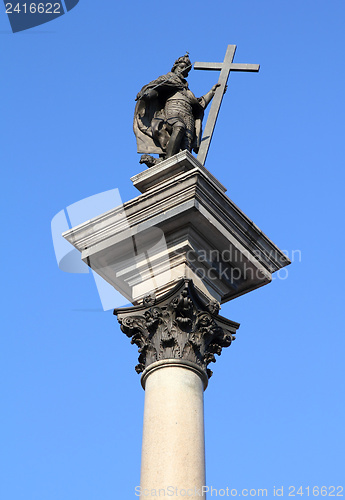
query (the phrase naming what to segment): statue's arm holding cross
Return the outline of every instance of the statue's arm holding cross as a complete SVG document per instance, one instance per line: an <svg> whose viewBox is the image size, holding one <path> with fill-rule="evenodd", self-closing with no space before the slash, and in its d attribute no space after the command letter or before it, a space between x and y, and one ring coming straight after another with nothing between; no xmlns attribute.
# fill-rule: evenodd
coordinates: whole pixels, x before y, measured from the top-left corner
<svg viewBox="0 0 345 500"><path fill-rule="evenodd" d="M236 45L228 45L224 60L222 63L194 62L194 69L199 70L203 70L220 71L220 74L215 95L212 102L197 158L200 163L204 165L207 155L215 125L226 87L230 71L243 71L258 72L261 66L254 64L243 64L233 63L233 59L236 51Z"/></svg>

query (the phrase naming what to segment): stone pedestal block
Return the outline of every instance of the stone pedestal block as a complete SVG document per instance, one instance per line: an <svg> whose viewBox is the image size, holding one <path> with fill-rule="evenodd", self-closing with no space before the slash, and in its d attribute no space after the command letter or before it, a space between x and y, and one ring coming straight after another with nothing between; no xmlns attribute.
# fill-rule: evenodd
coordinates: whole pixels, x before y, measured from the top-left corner
<svg viewBox="0 0 345 500"><path fill-rule="evenodd" d="M142 194L118 207L64 233L64 237L80 251L83 261L125 296L134 306L142 303L143 297L153 291L158 299L174 288L182 278L191 279L199 293L209 300L215 299L221 304L270 282L272 273L289 264L289 260L239 208L226 196L224 186L186 150L132 177L133 184Z"/></svg>

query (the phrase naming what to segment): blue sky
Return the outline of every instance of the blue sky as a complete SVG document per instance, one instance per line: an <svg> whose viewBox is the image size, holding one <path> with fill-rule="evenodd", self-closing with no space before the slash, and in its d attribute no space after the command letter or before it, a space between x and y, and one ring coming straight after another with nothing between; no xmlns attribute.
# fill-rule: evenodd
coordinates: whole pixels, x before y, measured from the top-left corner
<svg viewBox="0 0 345 500"><path fill-rule="evenodd" d="M205 398L207 484L219 488L266 488L273 499L273 488L295 486L345 486L344 306L342 250L344 246L344 88L345 4L342 0L318 1L246 0L187 3L89 1L83 0L67 14L34 29L13 35L3 7L0 12L1 109L2 219L2 269L1 400L1 435L0 498L6 500L102 500L135 498L134 487L139 483L141 436L144 393L134 369L138 351L120 331L111 311L103 312L92 275L63 273L57 266L50 229L51 219L62 209L89 196L117 188L124 202L138 195L129 178L140 171L132 125L135 96L142 86L170 69L173 61L188 50L192 61L222 61L227 44L237 44L236 62L261 64L260 74L233 73L230 78L206 166L228 189L228 196L282 249L295 258L287 273L267 286L223 305L221 314L242 324L235 343L218 358ZM218 79L215 72L190 73L190 86L196 95L203 95Z"/></svg>

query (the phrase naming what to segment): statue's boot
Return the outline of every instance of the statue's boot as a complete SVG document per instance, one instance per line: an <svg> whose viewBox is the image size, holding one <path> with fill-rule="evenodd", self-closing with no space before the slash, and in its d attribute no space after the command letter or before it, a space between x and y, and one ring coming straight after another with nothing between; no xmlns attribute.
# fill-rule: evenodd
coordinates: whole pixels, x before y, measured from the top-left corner
<svg viewBox="0 0 345 500"><path fill-rule="evenodd" d="M180 148L181 142L185 132L185 128L180 126L176 126L178 127L174 127L167 146L165 158L169 158L174 155L178 153Z"/></svg>

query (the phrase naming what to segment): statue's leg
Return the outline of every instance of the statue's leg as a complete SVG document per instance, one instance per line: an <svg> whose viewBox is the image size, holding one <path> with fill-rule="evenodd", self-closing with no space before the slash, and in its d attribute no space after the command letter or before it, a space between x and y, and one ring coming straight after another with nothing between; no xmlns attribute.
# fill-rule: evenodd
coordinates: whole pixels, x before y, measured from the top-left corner
<svg viewBox="0 0 345 500"><path fill-rule="evenodd" d="M185 133L183 137L180 145L180 149L183 151L184 150L192 151L193 135L191 131L187 128L186 127Z"/></svg>
<svg viewBox="0 0 345 500"><path fill-rule="evenodd" d="M166 149L166 154L165 158L168 158L174 155L179 152L181 143L185 133L185 126L182 125L180 121L173 126L172 132Z"/></svg>
<svg viewBox="0 0 345 500"><path fill-rule="evenodd" d="M158 143L164 153L166 149L167 144L170 138L171 130L170 132L171 127L169 125L165 124L160 127L155 129L153 129L153 136L154 140Z"/></svg>

